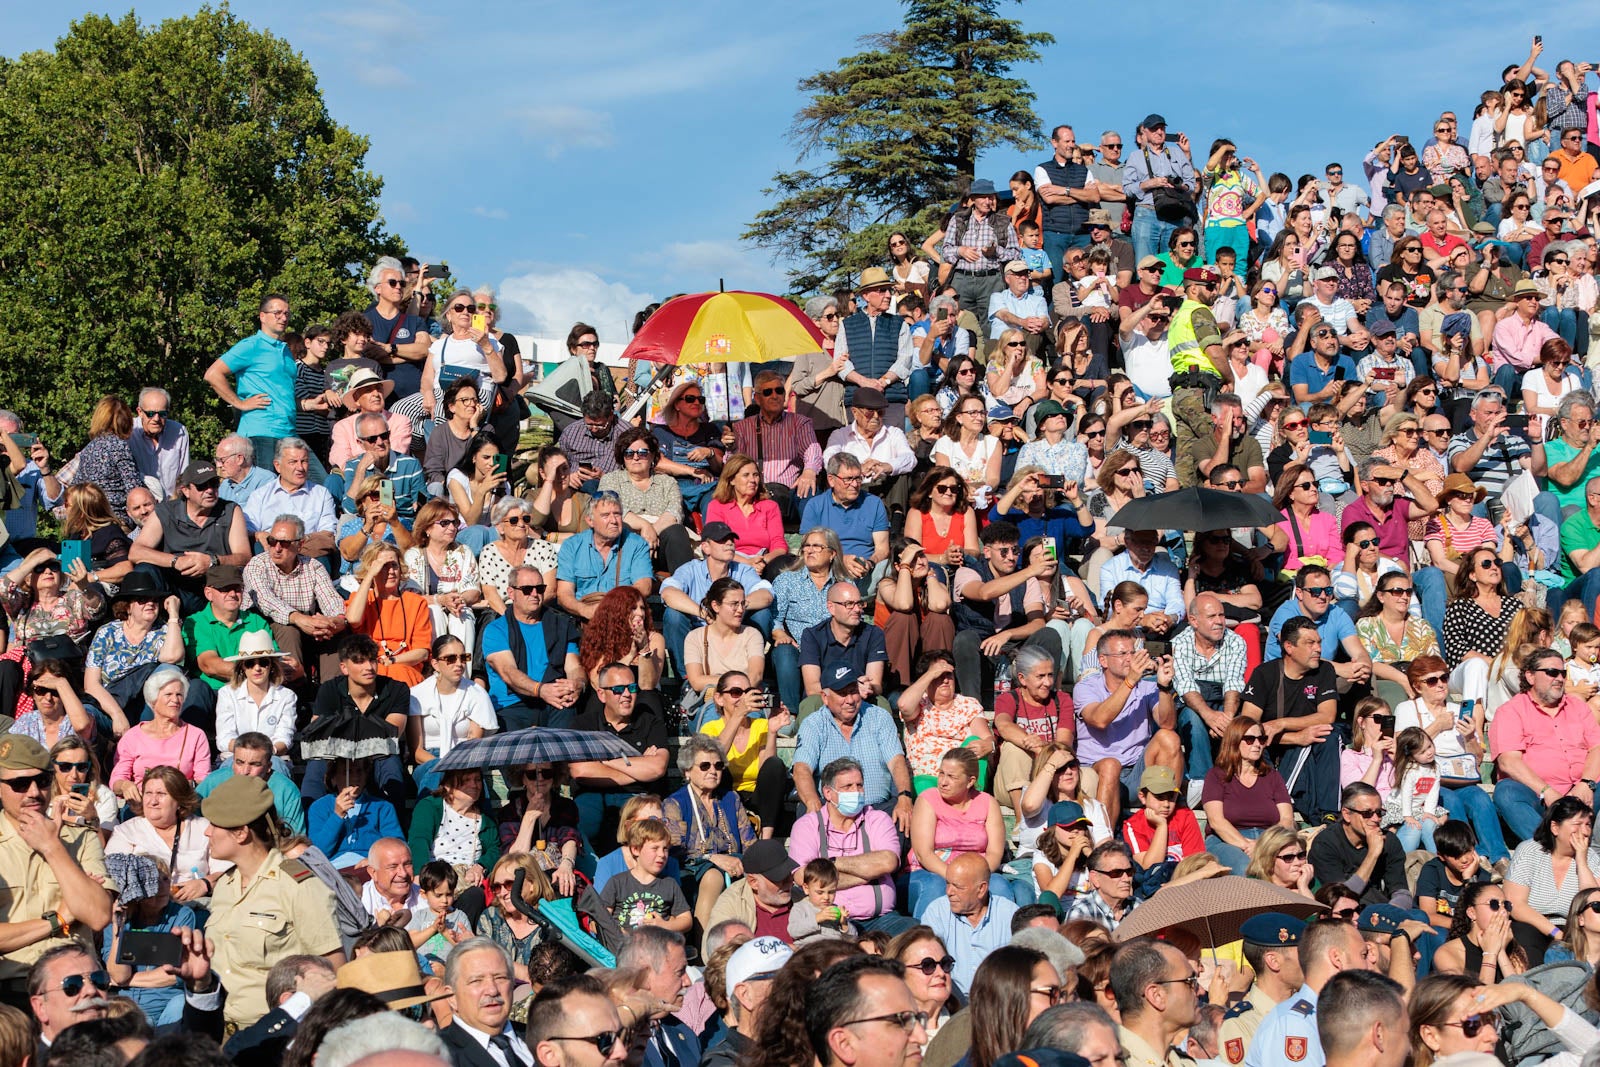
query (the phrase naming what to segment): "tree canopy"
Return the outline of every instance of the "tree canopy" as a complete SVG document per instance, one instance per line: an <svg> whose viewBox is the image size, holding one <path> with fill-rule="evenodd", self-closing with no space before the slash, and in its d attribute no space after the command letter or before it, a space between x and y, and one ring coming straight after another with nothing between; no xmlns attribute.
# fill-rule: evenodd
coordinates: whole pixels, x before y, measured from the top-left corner
<svg viewBox="0 0 1600 1067"><path fill-rule="evenodd" d="M1004 143L1026 151L1043 141L1028 82L1008 75L1014 66L1038 61L1040 48L1053 42L1051 34L1025 32L1019 21L999 15L1001 0L908 0L902 28L866 39L872 49L841 59L836 68L820 72L799 83L811 100L797 115L791 133L803 163L814 158L816 167L778 173L766 193L778 201L758 214L744 235L787 263L795 292L810 292L844 282L865 266L883 262L888 233L905 229L916 244L941 224L945 214L974 178L980 154Z"/></svg>
<svg viewBox="0 0 1600 1067"><path fill-rule="evenodd" d="M258 329L254 311L263 293L280 291L290 299L295 329L368 301L359 283L362 265L400 245L383 231L376 207L382 181L363 167L369 142L331 119L309 64L283 40L251 28L226 10L207 9L146 28L131 13L118 20L91 15L75 23L53 50L0 61L0 197L7 207L0 215L0 404L19 410L62 458L84 443L89 413L102 394L117 393L130 401L139 386L159 384L173 392L173 407L202 445L231 429L235 421L200 378L206 366L238 339Z"/></svg>

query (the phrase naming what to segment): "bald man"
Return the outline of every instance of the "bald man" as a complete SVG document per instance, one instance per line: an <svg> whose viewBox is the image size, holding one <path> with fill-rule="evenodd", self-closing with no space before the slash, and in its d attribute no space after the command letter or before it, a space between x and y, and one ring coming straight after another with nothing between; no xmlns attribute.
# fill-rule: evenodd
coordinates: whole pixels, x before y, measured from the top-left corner
<svg viewBox="0 0 1600 1067"><path fill-rule="evenodd" d="M1219 594L1199 593L1187 604L1188 627L1173 639L1171 648L1174 664L1174 686L1179 703L1177 730L1186 752L1185 774L1191 781L1202 780L1213 764L1216 744L1241 707L1247 661L1245 640L1227 626L1226 605ZM1197 533L1195 552L1201 556L1203 546L1211 540L1235 548L1231 532L1227 529ZM1260 609L1260 591L1252 586L1226 597L1238 607Z"/></svg>
<svg viewBox="0 0 1600 1067"><path fill-rule="evenodd" d="M922 921L937 933L955 960L952 981L965 999L978 966L989 951L1011 942L1011 920L1016 912L1016 904L1009 899L992 897L990 891L990 872L984 856L974 853L959 853L947 865L945 895L932 901L923 912Z"/></svg>

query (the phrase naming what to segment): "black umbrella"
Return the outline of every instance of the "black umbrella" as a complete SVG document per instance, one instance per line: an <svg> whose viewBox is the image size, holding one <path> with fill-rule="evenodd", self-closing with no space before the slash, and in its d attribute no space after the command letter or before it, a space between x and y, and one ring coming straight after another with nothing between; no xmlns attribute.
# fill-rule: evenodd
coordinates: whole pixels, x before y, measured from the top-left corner
<svg viewBox="0 0 1600 1067"><path fill-rule="evenodd" d="M1172 492L1146 496L1131 501L1108 520L1108 525L1128 530L1170 530L1201 531L1276 525L1284 518L1267 499L1254 494L1193 487Z"/></svg>
<svg viewBox="0 0 1600 1067"><path fill-rule="evenodd" d="M398 754L398 733L387 723L361 715L343 713L318 718L300 733L301 759L356 760Z"/></svg>

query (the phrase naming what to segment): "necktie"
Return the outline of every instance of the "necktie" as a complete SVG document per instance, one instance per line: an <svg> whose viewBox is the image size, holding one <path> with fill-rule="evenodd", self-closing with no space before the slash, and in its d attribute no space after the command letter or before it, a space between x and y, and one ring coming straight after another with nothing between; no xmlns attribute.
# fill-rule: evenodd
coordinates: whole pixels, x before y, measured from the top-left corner
<svg viewBox="0 0 1600 1067"><path fill-rule="evenodd" d="M522 1061L514 1050L511 1038L504 1033L498 1033L490 1037L490 1044L499 1051L508 1067L521 1067Z"/></svg>

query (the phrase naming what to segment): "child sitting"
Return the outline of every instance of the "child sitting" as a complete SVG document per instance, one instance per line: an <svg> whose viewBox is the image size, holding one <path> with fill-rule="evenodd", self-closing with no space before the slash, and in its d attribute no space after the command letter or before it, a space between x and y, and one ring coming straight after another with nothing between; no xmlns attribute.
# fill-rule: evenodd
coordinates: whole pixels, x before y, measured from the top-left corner
<svg viewBox="0 0 1600 1067"><path fill-rule="evenodd" d="M658 819L648 818L637 821L630 830L624 847L627 869L609 879L601 895L601 901L612 913L625 932L642 925L660 925L679 933L688 933L693 917L678 881L663 876L669 858L670 836L666 823Z"/></svg>
<svg viewBox="0 0 1600 1067"><path fill-rule="evenodd" d="M1123 828L1125 841L1139 866L1145 869L1166 861L1175 861L1205 851L1204 840L1193 811L1188 808L1178 808L1178 788L1175 773L1167 767L1156 766L1145 769L1140 779L1138 798L1143 807L1126 821Z"/></svg>
<svg viewBox="0 0 1600 1067"><path fill-rule="evenodd" d="M1408 853L1420 848L1436 853L1435 827L1445 821L1446 816L1439 802L1440 779L1435 762L1435 749L1432 739L1420 727L1410 727L1400 732L1395 741L1395 786L1386 801L1383 821L1386 828L1392 828L1403 849Z"/></svg>
<svg viewBox="0 0 1600 1067"><path fill-rule="evenodd" d="M406 927L421 962L439 976L443 975L444 961L453 945L473 935L464 913L454 908L458 879L455 869L451 864L442 860L435 860L424 865L417 878L423 904L415 909Z"/></svg>
<svg viewBox="0 0 1600 1067"><path fill-rule="evenodd" d="M1566 663L1567 675L1567 692L1587 702L1591 709L1600 715L1600 628L1588 622L1580 622L1573 626L1569 634L1571 654Z"/></svg>
<svg viewBox="0 0 1600 1067"><path fill-rule="evenodd" d="M1353 464L1340 432L1340 414L1335 404L1315 403L1308 410L1307 417L1312 438L1308 452L1307 463L1313 476L1317 479L1319 492L1326 500L1322 501L1323 508L1331 513L1336 500L1347 504L1353 497ZM1332 443L1318 443L1317 438L1323 434L1329 435Z"/></svg>
<svg viewBox="0 0 1600 1067"><path fill-rule="evenodd" d="M1563 659L1570 659L1572 654L1570 635L1575 626L1580 623L1588 622L1588 612L1583 601L1579 599L1572 599L1564 602L1556 621L1556 635L1550 645L1562 654Z"/></svg>
<svg viewBox="0 0 1600 1067"><path fill-rule="evenodd" d="M1462 893L1470 883L1491 881L1490 864L1476 851L1477 841L1476 835L1469 823L1459 820L1446 820L1433 831L1437 855L1419 870L1416 886L1417 905L1428 917L1431 925L1448 931L1458 910Z"/></svg>
<svg viewBox="0 0 1600 1067"><path fill-rule="evenodd" d="M1114 306L1114 295L1112 289L1112 281L1108 276L1111 264L1110 252L1106 249L1097 246L1090 249L1086 257L1090 271L1085 277L1073 282L1080 307L1093 308L1110 308Z"/></svg>
<svg viewBox="0 0 1600 1067"><path fill-rule="evenodd" d="M838 885L838 871L836 865L825 856L808 861L801 873L805 897L793 904L790 911L788 929L794 944L799 945L805 941L826 938L839 938L855 941L857 930L842 908L833 902Z"/></svg>

